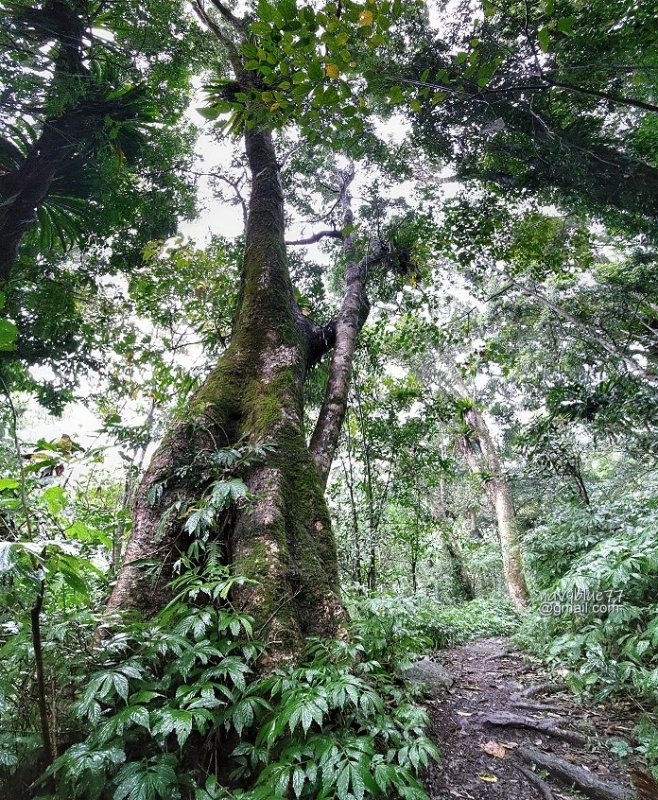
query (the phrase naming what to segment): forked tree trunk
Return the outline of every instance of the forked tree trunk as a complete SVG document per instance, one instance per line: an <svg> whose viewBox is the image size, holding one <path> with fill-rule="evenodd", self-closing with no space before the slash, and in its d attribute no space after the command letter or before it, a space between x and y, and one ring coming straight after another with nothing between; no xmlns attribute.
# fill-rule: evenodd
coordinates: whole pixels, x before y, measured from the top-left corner
<svg viewBox="0 0 658 800"><path fill-rule="evenodd" d="M246 133L246 148L252 180L239 308L230 345L210 375L191 400L187 417L174 425L153 458L136 496L133 528L124 565L107 607L109 611L133 607L147 613L160 609L168 597L167 583L173 563L188 544L176 503L184 510L204 491L192 469L183 479L175 471L192 463L204 451L229 446L245 437L252 445L265 444L273 446L261 463L242 475L254 500L247 509L234 509L228 535L218 531L234 573L258 581L237 588L231 601L255 617L254 631L269 645L270 658L279 661L295 657L306 635L335 635L342 617L335 546L323 490L330 459L308 449L303 428L303 388L306 371L333 344L338 351L346 345L335 325L316 326L297 310L285 255L283 201L276 157L270 134L254 128ZM349 382L348 378L340 385L330 384L331 401L341 421ZM157 582L131 563L139 559L155 560L160 564ZM316 436L333 455L334 436ZM324 414L324 423L332 425L336 438L339 430L332 413Z"/></svg>
<svg viewBox="0 0 658 800"><path fill-rule="evenodd" d="M521 609L527 605L529 595L521 555L516 517L506 477L486 422L474 404L463 412L463 418L469 430L468 434L460 437L460 448L473 474L478 476L483 480L489 504L496 517L503 567L503 575L509 596L516 608Z"/></svg>

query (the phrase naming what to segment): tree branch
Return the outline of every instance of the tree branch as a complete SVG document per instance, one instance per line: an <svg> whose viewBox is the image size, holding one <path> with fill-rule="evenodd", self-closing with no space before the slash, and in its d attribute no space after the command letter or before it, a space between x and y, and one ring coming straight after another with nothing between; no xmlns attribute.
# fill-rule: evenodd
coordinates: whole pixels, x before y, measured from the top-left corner
<svg viewBox="0 0 658 800"><path fill-rule="evenodd" d="M588 337L610 355L620 360L631 374L642 378L653 387L658 386L658 380L646 368L620 348L586 324L580 321L573 315L557 304L553 302L541 292L520 282L503 272L504 277L516 288L525 295L540 302L557 316L570 323L578 329L585 332Z"/></svg>
<svg viewBox="0 0 658 800"><path fill-rule="evenodd" d="M369 303L365 288L369 266L385 257L385 252L379 243L373 252L356 261L356 233L351 232L343 238L343 252L347 260L345 279L346 286L340 310L335 322L335 343L324 397L317 423L312 435L309 447L322 483L326 484L347 409L357 337L369 313ZM343 211L343 228L352 231L354 219L349 188L354 176L354 168L351 164L348 172L344 174L341 186L341 203Z"/></svg>
<svg viewBox="0 0 658 800"><path fill-rule="evenodd" d="M341 231L333 229L321 231L309 237L297 240L290 241L286 241L286 246L292 246L314 244L324 238L335 238L342 239L343 235Z"/></svg>
<svg viewBox="0 0 658 800"><path fill-rule="evenodd" d="M245 36L244 21L235 16L220 0L210 0L222 16L234 29L243 39Z"/></svg>
<svg viewBox="0 0 658 800"><path fill-rule="evenodd" d="M478 93L481 95L502 94L525 91L541 91L552 88L559 88L576 93L596 97L618 104L658 113L658 106L644 101L612 94L605 92L542 76L538 78L542 83L533 83L484 89Z"/></svg>
<svg viewBox="0 0 658 800"><path fill-rule="evenodd" d="M227 50L229 54L229 58L237 79L239 80L243 72L242 61L239 51L234 41L228 36L211 16L206 12L201 3L201 0L192 0L192 8L199 18Z"/></svg>

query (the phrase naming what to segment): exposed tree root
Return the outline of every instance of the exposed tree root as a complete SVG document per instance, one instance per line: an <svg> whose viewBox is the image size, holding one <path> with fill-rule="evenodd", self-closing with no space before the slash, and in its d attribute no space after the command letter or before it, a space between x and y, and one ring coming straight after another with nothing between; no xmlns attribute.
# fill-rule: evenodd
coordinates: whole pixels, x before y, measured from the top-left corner
<svg viewBox="0 0 658 800"><path fill-rule="evenodd" d="M587 740L585 736L576 732L563 729L559 727L553 719L541 719L503 711L482 714L482 722L497 726L524 728L538 731L545 735L555 737L571 743L580 745L585 744Z"/></svg>
<svg viewBox="0 0 658 800"><path fill-rule="evenodd" d="M530 769L520 764L515 764L516 769L531 783L536 787L544 800L555 800L555 796L546 782L538 775Z"/></svg>
<svg viewBox="0 0 658 800"><path fill-rule="evenodd" d="M517 709L528 711L543 712L555 712L560 710L559 705L540 703L522 699L520 699L518 695L512 695L510 699L511 704Z"/></svg>
<svg viewBox="0 0 658 800"><path fill-rule="evenodd" d="M514 697L529 699L541 694L553 694L565 690L568 686L564 683L545 682L547 683L535 684L531 685L515 694Z"/></svg>
<svg viewBox="0 0 658 800"><path fill-rule="evenodd" d="M521 747L516 751L522 760L528 763L532 763L541 768L566 785L573 786L593 800L636 800L637 796L635 792L620 785L606 782L598 778L589 771L581 767L532 747Z"/></svg>

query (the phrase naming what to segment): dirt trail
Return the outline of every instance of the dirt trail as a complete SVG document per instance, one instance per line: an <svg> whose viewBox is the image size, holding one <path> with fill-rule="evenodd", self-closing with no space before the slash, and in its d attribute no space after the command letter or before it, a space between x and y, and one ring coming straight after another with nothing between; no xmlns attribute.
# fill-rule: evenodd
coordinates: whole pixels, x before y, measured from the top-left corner
<svg viewBox="0 0 658 800"><path fill-rule="evenodd" d="M658 800L658 787L654 784L638 792L633 786L628 768L609 748L614 738L629 741L636 720L633 710L625 705L584 707L564 686L550 684L540 665L530 663L504 638L491 638L468 643L441 654L441 661L453 675L455 682L442 698L428 702L432 735L442 754L442 762L430 770L426 782L432 799L497 800L574 800L585 797L601 800ZM574 773L580 784L580 790L571 789ZM632 767L645 773L646 767L636 762ZM519 726L536 724L538 729Z"/></svg>

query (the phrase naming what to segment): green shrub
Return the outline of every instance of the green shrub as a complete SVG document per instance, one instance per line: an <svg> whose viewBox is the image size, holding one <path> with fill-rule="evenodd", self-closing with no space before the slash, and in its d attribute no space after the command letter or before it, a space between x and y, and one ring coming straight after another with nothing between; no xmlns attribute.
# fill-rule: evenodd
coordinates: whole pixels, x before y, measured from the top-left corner
<svg viewBox="0 0 658 800"><path fill-rule="evenodd" d="M565 573L551 584L544 594L551 611L561 611L555 615L543 615L540 597L537 613L526 622L519 641L551 661L570 667L570 684L578 691L589 690L599 700L616 692L627 692L654 703L658 700L658 542L658 499L653 492L644 490L604 505L587 515L588 523L584 532L579 530L583 510L576 510L570 538L579 543L578 553ZM566 512L561 513L556 532L548 525L544 541L559 540Z"/></svg>
<svg viewBox="0 0 658 800"><path fill-rule="evenodd" d="M517 639L520 645L538 654L550 664L568 668L567 682L574 691L588 695L598 702L614 694L629 694L648 709L655 708L658 696L658 496L655 487L649 485L619 498L603 498L592 508L560 508L528 540L530 560L536 572L534 582L545 590L538 599L535 611L526 618ZM640 750L658 773L658 730L648 717L636 730Z"/></svg>
<svg viewBox="0 0 658 800"><path fill-rule="evenodd" d="M458 605L442 605L420 595L410 598L402 598L392 595L380 595L367 598L353 598L347 603L357 630L370 642L376 643L381 652L389 654L388 658L398 662L406 662L426 654L433 649L449 647L469 640L497 635L506 636L517 631L519 623L518 615L507 598L499 597L481 598Z"/></svg>
<svg viewBox="0 0 658 800"><path fill-rule="evenodd" d="M430 631L436 646L440 648L448 647L475 639L496 636L509 636L518 629L519 617L507 597L489 597L476 599L457 606L448 606L437 609Z"/></svg>
<svg viewBox="0 0 658 800"><path fill-rule="evenodd" d="M311 640L302 664L279 669L267 676L258 676L258 662L264 647L252 639L251 619L228 604L231 585L238 579L229 576L224 567L214 566L212 570L191 569L174 581L175 599L151 623L121 627L97 653L102 659L73 708L86 727L86 738L63 753L48 772L57 779L57 797L69 800L156 800L160 798L271 800L278 798L361 800L365 798L405 798L416 800L427 797L415 775L439 754L425 733L426 713L414 703L414 695L393 676L387 637L370 637L362 616L349 641ZM219 768L214 758L221 753Z"/></svg>

